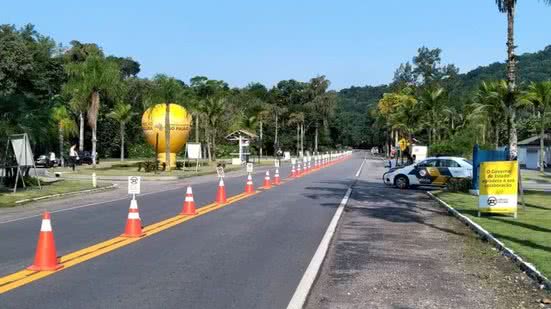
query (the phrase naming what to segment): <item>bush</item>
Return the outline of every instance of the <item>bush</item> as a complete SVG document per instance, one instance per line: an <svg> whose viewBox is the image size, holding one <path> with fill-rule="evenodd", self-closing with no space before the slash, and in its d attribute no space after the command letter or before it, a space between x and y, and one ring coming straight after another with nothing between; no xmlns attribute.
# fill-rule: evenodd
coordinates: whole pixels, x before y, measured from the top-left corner
<svg viewBox="0 0 551 309"><path fill-rule="evenodd" d="M450 178L447 184L447 190L450 192L459 192L468 193L469 191L472 187L472 178L468 177L469 178Z"/></svg>
<svg viewBox="0 0 551 309"><path fill-rule="evenodd" d="M159 163L161 163L157 160L153 161L154 160L150 161L146 161L140 162L138 164L138 171L141 171L142 169L147 173L159 170Z"/></svg>
<svg viewBox="0 0 551 309"><path fill-rule="evenodd" d="M155 152L153 147L147 144L135 143L137 144L132 144L128 145L128 157L131 158L147 158L151 157L152 159L155 155Z"/></svg>

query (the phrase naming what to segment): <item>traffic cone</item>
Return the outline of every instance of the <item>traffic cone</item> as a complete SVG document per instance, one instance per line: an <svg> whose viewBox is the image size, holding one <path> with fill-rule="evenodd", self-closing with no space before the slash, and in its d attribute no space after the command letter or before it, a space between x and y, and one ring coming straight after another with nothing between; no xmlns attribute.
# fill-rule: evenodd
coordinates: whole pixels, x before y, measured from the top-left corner
<svg viewBox="0 0 551 309"><path fill-rule="evenodd" d="M185 199L182 210L180 214L183 215L196 215L197 213L196 209L193 195L191 186L188 186L187 189Z"/></svg>
<svg viewBox="0 0 551 309"><path fill-rule="evenodd" d="M281 184L279 172L278 168L276 168L274 178L273 184L275 185L279 185Z"/></svg>
<svg viewBox="0 0 551 309"><path fill-rule="evenodd" d="M294 178L296 177L296 173L295 166L294 163L292 166L290 178Z"/></svg>
<svg viewBox="0 0 551 309"><path fill-rule="evenodd" d="M270 176L269 171L266 171L266 172L263 185L264 188L267 189L271 188Z"/></svg>
<svg viewBox="0 0 551 309"><path fill-rule="evenodd" d="M248 173L247 180L245 188L245 193L247 194L251 194L255 192L251 175L249 174Z"/></svg>
<svg viewBox="0 0 551 309"><path fill-rule="evenodd" d="M46 211L43 215L39 237L36 249L35 258L33 264L26 269L36 271L53 271L59 269L64 266L58 263L54 237L51 224L50 213Z"/></svg>
<svg viewBox="0 0 551 309"><path fill-rule="evenodd" d="M124 237L134 238L135 237L141 237L145 235L142 230L141 221L138 208L137 201L133 198L130 205L126 224L125 231L121 236Z"/></svg>
<svg viewBox="0 0 551 309"><path fill-rule="evenodd" d="M223 204L227 202L226 195L225 187L224 184L223 179L221 176L220 179L219 184L217 192L216 201L219 204Z"/></svg>

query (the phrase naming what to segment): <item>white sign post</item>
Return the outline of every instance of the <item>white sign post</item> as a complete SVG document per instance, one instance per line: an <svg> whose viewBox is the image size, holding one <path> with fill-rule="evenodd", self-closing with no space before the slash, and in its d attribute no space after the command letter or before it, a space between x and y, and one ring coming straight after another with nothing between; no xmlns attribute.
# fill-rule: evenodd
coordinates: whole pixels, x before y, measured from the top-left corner
<svg viewBox="0 0 551 309"><path fill-rule="evenodd" d="M275 159L274 162L274 166L277 168L281 167L280 166L280 161L277 159Z"/></svg>
<svg viewBox="0 0 551 309"><path fill-rule="evenodd" d="M199 159L201 159L202 158L201 153L201 144L199 143L188 143L187 142L186 147L187 158L191 160L196 160L196 172L198 171Z"/></svg>
<svg viewBox="0 0 551 309"><path fill-rule="evenodd" d="M141 177L137 176L129 176L128 179L128 194L130 194L132 195L132 199L135 200L135 196L136 194L140 194L141 181Z"/></svg>
<svg viewBox="0 0 551 309"><path fill-rule="evenodd" d="M246 165L246 169L247 173L251 174L252 172L253 174L254 167L253 163L247 163Z"/></svg>

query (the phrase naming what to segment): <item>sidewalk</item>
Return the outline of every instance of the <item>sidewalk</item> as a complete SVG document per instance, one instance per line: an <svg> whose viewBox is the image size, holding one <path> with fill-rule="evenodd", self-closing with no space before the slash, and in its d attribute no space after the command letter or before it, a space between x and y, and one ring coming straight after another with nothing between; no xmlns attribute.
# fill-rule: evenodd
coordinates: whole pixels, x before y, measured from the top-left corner
<svg viewBox="0 0 551 309"><path fill-rule="evenodd" d="M412 190L402 191L385 186L379 181L383 163L379 160L368 160L354 189L317 281L312 289L306 308L542 308L537 301L548 296L509 261L500 255L489 245L478 240L471 231L447 214L428 198L424 192Z"/></svg>

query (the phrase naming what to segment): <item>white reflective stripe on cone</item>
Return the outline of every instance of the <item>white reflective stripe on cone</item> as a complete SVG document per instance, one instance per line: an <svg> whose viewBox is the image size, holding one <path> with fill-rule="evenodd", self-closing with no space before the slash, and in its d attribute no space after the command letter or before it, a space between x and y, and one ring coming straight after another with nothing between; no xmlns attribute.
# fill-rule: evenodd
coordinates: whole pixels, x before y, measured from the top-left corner
<svg viewBox="0 0 551 309"><path fill-rule="evenodd" d="M192 189L189 185L187 188L186 194L192 194Z"/></svg>
<svg viewBox="0 0 551 309"><path fill-rule="evenodd" d="M128 219L140 219L139 213L135 212L130 212L128 215Z"/></svg>
<svg viewBox="0 0 551 309"><path fill-rule="evenodd" d="M52 231L51 220L49 219L43 219L41 225L41 232L50 232Z"/></svg>
<svg viewBox="0 0 551 309"><path fill-rule="evenodd" d="M192 196L186 196L185 199L186 202L193 202L194 200Z"/></svg>

